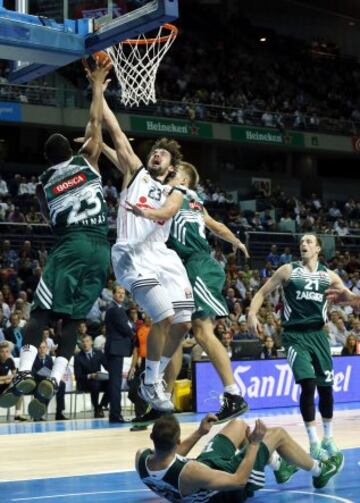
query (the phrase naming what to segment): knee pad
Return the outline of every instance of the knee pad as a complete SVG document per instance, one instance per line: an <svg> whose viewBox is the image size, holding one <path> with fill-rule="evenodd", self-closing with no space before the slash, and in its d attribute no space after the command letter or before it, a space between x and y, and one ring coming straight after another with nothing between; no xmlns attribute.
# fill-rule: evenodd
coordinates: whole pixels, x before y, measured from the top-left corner
<svg viewBox="0 0 360 503"><path fill-rule="evenodd" d="M166 292L160 285L155 285L153 286L145 286L134 289L133 296L135 300L150 317L153 323L157 323L165 319L174 315L174 310Z"/></svg>
<svg viewBox="0 0 360 503"><path fill-rule="evenodd" d="M300 410L303 418L305 422L310 422L314 421L315 417L315 403L314 399L315 391L316 387L314 379L305 379L299 382L301 387L300 404Z"/></svg>
<svg viewBox="0 0 360 503"><path fill-rule="evenodd" d="M333 407L334 401L333 394L333 390L332 386L318 386L319 401L318 405L321 416L326 419L331 419L333 416Z"/></svg>

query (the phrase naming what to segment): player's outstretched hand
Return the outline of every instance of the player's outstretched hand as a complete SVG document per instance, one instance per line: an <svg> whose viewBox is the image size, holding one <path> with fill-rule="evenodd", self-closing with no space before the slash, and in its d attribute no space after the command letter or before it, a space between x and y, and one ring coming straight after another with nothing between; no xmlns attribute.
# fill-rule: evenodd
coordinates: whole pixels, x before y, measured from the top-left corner
<svg viewBox="0 0 360 503"><path fill-rule="evenodd" d="M246 432L246 433L248 441L253 444L258 444L262 441L265 436L267 429L266 425L260 419L256 419L254 428L251 432L249 427Z"/></svg>
<svg viewBox="0 0 360 503"><path fill-rule="evenodd" d="M333 287L326 290L327 300L335 304L353 304L359 302L360 304L360 297L359 297L346 288Z"/></svg>
<svg viewBox="0 0 360 503"><path fill-rule="evenodd" d="M198 430L201 435L206 435L210 431L212 427L218 420L217 416L211 413L208 413L202 420L199 426Z"/></svg>
<svg viewBox="0 0 360 503"><path fill-rule="evenodd" d="M239 239L233 246L234 252L237 252L235 251L240 250L244 255L246 260L250 258L250 256L248 252L247 248Z"/></svg>
<svg viewBox="0 0 360 503"><path fill-rule="evenodd" d="M112 63L110 59L105 59L101 60L97 57L95 58L96 66L92 71L89 67L85 66L85 70L86 76L92 86L98 83L101 83L103 87L102 88L103 92L105 91L111 79L105 79L112 67Z"/></svg>
<svg viewBox="0 0 360 503"><path fill-rule="evenodd" d="M261 324L260 323L256 315L250 314L248 316L247 325L248 323L248 328L251 334L257 337L260 337L260 333L262 330Z"/></svg>

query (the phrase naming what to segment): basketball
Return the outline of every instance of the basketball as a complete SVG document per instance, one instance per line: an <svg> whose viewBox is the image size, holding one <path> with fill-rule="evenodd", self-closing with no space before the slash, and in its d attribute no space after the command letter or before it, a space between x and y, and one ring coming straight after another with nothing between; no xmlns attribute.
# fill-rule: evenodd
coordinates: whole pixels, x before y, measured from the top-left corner
<svg viewBox="0 0 360 503"><path fill-rule="evenodd" d="M97 58L100 64L101 63L107 61L111 61L111 59L106 51L97 51L90 56L86 58L83 58L82 61L83 66L88 68L92 71L95 67L95 64Z"/></svg>

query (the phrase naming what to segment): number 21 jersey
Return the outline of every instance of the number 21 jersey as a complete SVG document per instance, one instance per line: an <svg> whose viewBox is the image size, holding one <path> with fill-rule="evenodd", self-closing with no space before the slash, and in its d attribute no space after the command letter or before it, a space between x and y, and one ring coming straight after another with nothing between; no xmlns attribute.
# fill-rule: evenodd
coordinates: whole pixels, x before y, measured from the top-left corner
<svg viewBox="0 0 360 503"><path fill-rule="evenodd" d="M95 233L107 236L108 231L107 214L107 205L104 197L100 174L91 166L84 156L76 155L69 160L49 168L38 178L43 187L50 215L50 222L56 234L62 234L76 230Z"/></svg>

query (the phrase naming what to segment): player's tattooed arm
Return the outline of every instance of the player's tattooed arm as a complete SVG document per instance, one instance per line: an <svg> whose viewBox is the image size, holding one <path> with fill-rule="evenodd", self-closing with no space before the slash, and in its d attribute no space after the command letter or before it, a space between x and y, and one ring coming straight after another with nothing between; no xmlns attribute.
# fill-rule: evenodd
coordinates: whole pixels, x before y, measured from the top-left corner
<svg viewBox="0 0 360 503"><path fill-rule="evenodd" d="M241 250L247 260L250 256L246 247L237 236L233 234L233 233L227 226L220 222L214 219L210 216L205 208L203 210L204 220L205 226L217 236L233 245L235 252L237 249Z"/></svg>

